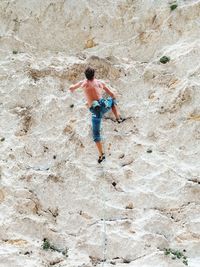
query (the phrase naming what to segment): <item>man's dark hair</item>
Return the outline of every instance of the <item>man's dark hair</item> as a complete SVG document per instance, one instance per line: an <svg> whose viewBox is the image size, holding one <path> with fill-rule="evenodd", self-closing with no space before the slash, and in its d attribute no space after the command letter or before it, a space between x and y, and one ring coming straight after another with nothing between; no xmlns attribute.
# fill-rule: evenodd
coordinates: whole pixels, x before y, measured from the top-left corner
<svg viewBox="0 0 200 267"><path fill-rule="evenodd" d="M85 71L85 75L88 80L93 80L95 72L95 70L93 68L89 67L87 67Z"/></svg>

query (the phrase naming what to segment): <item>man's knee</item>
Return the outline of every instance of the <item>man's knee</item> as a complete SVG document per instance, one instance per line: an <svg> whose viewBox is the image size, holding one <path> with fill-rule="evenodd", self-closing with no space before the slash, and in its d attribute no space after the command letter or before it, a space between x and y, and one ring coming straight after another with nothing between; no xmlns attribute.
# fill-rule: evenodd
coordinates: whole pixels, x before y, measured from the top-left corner
<svg viewBox="0 0 200 267"><path fill-rule="evenodd" d="M116 99L112 98L112 107L116 105L117 105Z"/></svg>
<svg viewBox="0 0 200 267"><path fill-rule="evenodd" d="M97 143L95 142L100 142L101 141L101 137L100 136L98 137L93 137L94 142Z"/></svg>
<svg viewBox="0 0 200 267"><path fill-rule="evenodd" d="M116 101L117 100L111 97L109 97L108 100L109 105L111 108L116 105L117 105Z"/></svg>

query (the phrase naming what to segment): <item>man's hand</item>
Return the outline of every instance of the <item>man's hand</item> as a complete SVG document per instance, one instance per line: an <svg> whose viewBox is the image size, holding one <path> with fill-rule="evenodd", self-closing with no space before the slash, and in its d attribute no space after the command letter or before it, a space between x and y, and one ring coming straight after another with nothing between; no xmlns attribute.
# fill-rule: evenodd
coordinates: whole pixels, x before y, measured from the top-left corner
<svg viewBox="0 0 200 267"><path fill-rule="evenodd" d="M69 89L71 93L73 93L75 89L74 90L73 86L70 86Z"/></svg>

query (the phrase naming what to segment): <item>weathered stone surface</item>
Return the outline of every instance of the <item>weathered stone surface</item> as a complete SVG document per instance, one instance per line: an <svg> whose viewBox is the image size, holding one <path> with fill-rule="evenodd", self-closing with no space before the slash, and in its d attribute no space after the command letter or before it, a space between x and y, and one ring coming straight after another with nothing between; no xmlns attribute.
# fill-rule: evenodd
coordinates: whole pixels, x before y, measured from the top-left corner
<svg viewBox="0 0 200 267"><path fill-rule="evenodd" d="M47 267L51 266L70 267L116 266L123 267L127 264L132 267L180 267L184 266L181 260L174 260L164 254L164 248L170 248L185 252L190 267L199 267L200 257L200 163L200 111L199 107L200 99L200 39L200 0L179 0L176 9L171 10L169 1L127 0L83 0L47 0L43 1L29 0L1 0L0 5L0 181L0 267ZM83 93L79 90L72 95L68 90L70 84L84 78L84 70L89 64L96 69L96 76L104 81L118 93L119 107L123 116L127 118L122 124L116 124L111 114L107 115L103 123L107 159L103 168L96 163L97 154L91 136L90 114L86 106ZM48 238L52 248L46 250L42 249L43 243ZM170 57L170 61L163 65L159 60L164 56ZM65 250L67 255L61 254Z"/></svg>

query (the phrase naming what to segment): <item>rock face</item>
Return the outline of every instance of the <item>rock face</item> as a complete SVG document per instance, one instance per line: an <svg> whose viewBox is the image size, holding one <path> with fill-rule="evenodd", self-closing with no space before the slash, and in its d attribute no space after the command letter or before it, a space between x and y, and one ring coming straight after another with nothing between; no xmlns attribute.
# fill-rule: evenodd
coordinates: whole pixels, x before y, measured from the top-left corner
<svg viewBox="0 0 200 267"><path fill-rule="evenodd" d="M200 146L200 42L200 0L181 0L176 2L141 0L86 0L82 1L66 0L1 0L0 5L0 162L0 267L47 267L51 266L84 267L100 266L163 267L200 266L200 174L199 170ZM96 76L118 91L119 108L127 120L118 126L113 120L112 114L108 114L103 123L107 161L99 167L96 162L97 154L91 136L90 117L81 89L71 95L68 90L70 84L84 78L83 71L88 64L97 69ZM166 247L183 253L186 258L169 255L164 254Z"/></svg>

